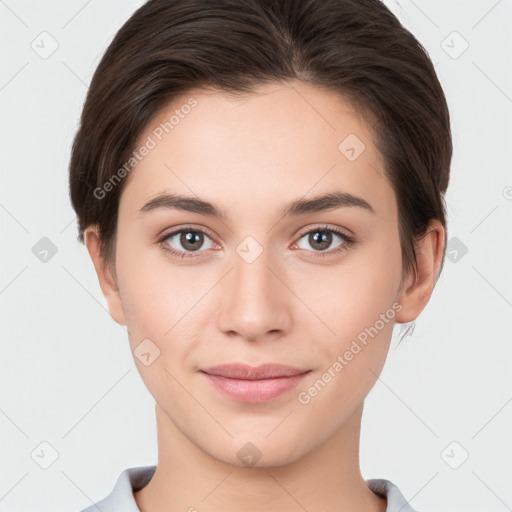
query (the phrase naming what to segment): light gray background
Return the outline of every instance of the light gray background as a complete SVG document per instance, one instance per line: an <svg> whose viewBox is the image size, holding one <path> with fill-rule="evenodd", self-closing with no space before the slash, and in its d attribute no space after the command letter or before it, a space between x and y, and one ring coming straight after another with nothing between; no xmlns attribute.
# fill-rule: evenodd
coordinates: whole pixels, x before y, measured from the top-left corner
<svg viewBox="0 0 512 512"><path fill-rule="evenodd" d="M0 1L0 142L1 186L0 190L1 250L0 280L1 342L0 371L0 511L68 511L81 509L108 495L123 468L156 463L156 436L153 401L138 374L129 349L126 330L111 319L86 250L76 239L76 221L67 194L67 168L71 145L89 82L101 56L120 26L142 2L133 0ZM361 466L364 478L386 478L396 483L415 509L424 511L504 511L512 508L512 371L512 258L512 73L512 1L395 0L385 2L427 49L435 65L450 106L454 147L451 181L447 196L451 260L447 260L431 301L417 321L414 333L397 348L398 327L382 374L366 400L361 439ZM57 247L57 253L43 263L31 250L45 236ZM59 44L54 54L43 59L30 45L51 49L51 37ZM39 465L51 463L51 449L42 442L49 443L59 456L46 470ZM465 40L470 46L460 55Z"/></svg>

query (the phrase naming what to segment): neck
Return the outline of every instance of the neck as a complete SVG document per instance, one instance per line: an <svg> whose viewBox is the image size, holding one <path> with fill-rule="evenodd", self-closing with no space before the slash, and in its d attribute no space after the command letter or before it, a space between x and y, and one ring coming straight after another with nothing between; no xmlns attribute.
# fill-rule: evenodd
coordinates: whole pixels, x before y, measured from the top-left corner
<svg viewBox="0 0 512 512"><path fill-rule="evenodd" d="M241 467L230 464L213 457L199 448L180 432L160 407L156 406L159 457L156 470L150 482L142 489L133 494L141 512L176 512L180 511L219 512L243 511L252 512L264 510L268 512L333 510L348 512L385 512L387 500L378 496L369 489L360 473L358 456L361 418L363 407L361 403L338 432L302 457L286 465L261 467Z"/></svg>

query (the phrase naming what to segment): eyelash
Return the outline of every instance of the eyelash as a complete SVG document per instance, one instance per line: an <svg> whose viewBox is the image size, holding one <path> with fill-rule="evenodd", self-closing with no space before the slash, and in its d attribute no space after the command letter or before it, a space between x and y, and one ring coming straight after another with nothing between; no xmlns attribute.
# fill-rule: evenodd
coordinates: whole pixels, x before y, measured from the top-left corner
<svg viewBox="0 0 512 512"><path fill-rule="evenodd" d="M318 257L323 258L339 255L349 249L356 241L355 237L350 236L335 228L327 226L320 226L305 232L299 236L298 241L306 235L317 232L330 232L339 236L344 242L341 246L333 250L327 251L312 251L314 254L314 258ZM211 238L212 238L212 233L207 230L195 228L191 226L186 226L175 231L168 233L161 237L158 241L161 245L163 250L175 257L182 259L192 259L200 257L202 251L194 254L190 254L183 251L178 251L165 245L164 242L173 236L180 233L187 232L201 233Z"/></svg>

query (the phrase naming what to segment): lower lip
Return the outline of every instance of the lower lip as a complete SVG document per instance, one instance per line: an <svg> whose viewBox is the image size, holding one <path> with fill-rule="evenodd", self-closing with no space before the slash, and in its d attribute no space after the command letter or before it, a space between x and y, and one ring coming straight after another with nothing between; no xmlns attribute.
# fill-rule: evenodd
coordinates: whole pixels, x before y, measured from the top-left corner
<svg viewBox="0 0 512 512"><path fill-rule="evenodd" d="M251 404L263 403L271 400L296 387L300 382L309 372L286 377L273 378L258 380L251 380L233 379L215 375L205 374L213 385L218 389L236 401Z"/></svg>

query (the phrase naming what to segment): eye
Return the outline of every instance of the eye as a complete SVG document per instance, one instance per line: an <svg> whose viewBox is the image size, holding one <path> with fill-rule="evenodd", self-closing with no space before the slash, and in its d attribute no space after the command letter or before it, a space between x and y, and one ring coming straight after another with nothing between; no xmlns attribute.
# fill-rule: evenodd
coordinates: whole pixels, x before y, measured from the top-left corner
<svg viewBox="0 0 512 512"><path fill-rule="evenodd" d="M193 258L199 256L196 254L189 254L189 252L194 253L206 252L199 250L205 246L205 239L209 239L211 243L209 247L207 244L206 250L215 246L208 233L200 229L189 227L185 227L165 235L159 239L163 249L177 257L182 258Z"/></svg>
<svg viewBox="0 0 512 512"><path fill-rule="evenodd" d="M161 245L163 250L171 254L175 257L183 259L200 257L206 250L202 251L199 249L210 249L215 248L217 244L214 243L209 232L202 229L191 227L184 227L180 229L164 235L158 241ZM325 226L320 226L303 234L295 245L310 252L314 252L313 257L325 257L335 255L345 251L355 243L355 239L336 228ZM337 237L342 242L332 250L326 251ZM314 249L311 251L306 247L301 247L299 242L303 239ZM210 242L205 244L205 240Z"/></svg>
<svg viewBox="0 0 512 512"><path fill-rule="evenodd" d="M335 228L327 226L318 227L303 234L299 241L305 239L307 244L314 249L315 254L314 257L324 257L340 253L348 249L356 241L352 237ZM335 248L329 251L326 251L336 238L340 239L341 243ZM297 244L301 249L309 249L306 247L301 247L298 241Z"/></svg>

